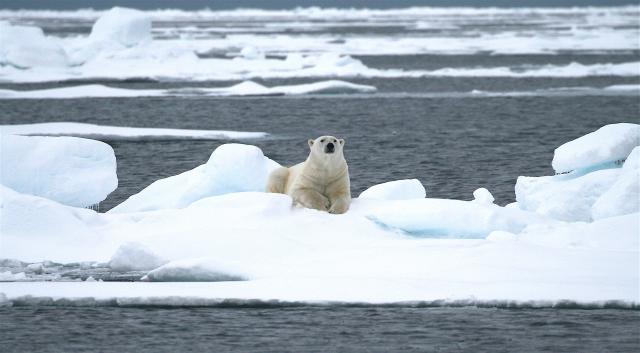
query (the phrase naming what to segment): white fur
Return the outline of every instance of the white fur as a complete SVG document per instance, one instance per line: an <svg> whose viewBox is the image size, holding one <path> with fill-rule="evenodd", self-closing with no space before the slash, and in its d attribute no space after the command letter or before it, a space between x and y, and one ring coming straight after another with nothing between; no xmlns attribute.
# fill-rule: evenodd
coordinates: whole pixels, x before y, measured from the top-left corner
<svg viewBox="0 0 640 353"><path fill-rule="evenodd" d="M350 183L347 164L343 152L344 140L329 136L321 136L314 140L309 140L310 154L305 161L289 168L282 167L277 169L270 174L267 186L267 192L288 194L294 201L299 206L340 214L347 211L351 202ZM327 153L328 144L333 144L335 149L333 153Z"/></svg>

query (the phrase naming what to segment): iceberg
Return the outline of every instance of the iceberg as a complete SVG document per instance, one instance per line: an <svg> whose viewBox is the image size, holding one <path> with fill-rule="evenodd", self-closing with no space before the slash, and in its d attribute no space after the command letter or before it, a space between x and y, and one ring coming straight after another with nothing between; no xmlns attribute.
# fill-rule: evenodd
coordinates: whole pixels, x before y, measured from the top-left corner
<svg viewBox="0 0 640 353"><path fill-rule="evenodd" d="M0 129L0 184L22 193L40 196L71 206L80 207L87 207L98 203L103 200L117 187L118 183L116 172L116 159L113 149L105 143L93 140L71 137L31 137L6 134Z"/></svg>
<svg viewBox="0 0 640 353"><path fill-rule="evenodd" d="M160 139L189 139L208 140L231 139L254 139L269 136L264 132L249 132L217 130L174 129L160 128L144 128L109 126L83 123L63 122L57 122L53 123L42 123L10 125L0 125L0 130L3 134L7 134L29 136L69 136L103 140L137 140Z"/></svg>
<svg viewBox="0 0 640 353"><path fill-rule="evenodd" d="M607 125L593 132L566 143L555 149L552 164L554 170L558 173L562 173L585 168L593 167L607 163L624 160L636 146L640 145L640 125L629 123L620 123Z"/></svg>
<svg viewBox="0 0 640 353"><path fill-rule="evenodd" d="M205 197L237 192L256 191L265 191L267 179L271 171L279 167L279 164L264 156L261 150L254 146L238 144L225 144L213 151L207 163L178 175L156 181L138 193L132 196L109 211L111 213L118 213L144 211L171 208L183 208Z"/></svg>
<svg viewBox="0 0 640 353"><path fill-rule="evenodd" d="M387 200L398 200L421 199L426 198L426 191L421 182L417 179L406 179L402 180L392 181L372 186L361 193L358 197L360 199Z"/></svg>

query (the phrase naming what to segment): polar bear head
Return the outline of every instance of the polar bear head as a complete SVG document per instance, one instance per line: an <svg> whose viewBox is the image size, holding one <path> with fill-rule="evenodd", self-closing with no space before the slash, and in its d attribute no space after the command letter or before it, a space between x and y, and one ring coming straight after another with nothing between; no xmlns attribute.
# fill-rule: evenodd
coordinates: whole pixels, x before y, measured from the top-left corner
<svg viewBox="0 0 640 353"><path fill-rule="evenodd" d="M311 151L311 155L322 158L326 159L343 158L343 148L345 141L344 139L339 139L333 136L320 136L314 140L309 138L308 143Z"/></svg>

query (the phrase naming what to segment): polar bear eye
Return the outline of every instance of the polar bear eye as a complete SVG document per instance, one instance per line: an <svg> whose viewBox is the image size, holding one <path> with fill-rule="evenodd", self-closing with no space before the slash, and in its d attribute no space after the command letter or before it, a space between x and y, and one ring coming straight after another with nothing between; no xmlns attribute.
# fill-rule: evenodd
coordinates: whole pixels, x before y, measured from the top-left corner
<svg viewBox="0 0 640 353"><path fill-rule="evenodd" d="M323 139L322 138L320 142L323 143L324 143L325 140Z"/></svg>
<svg viewBox="0 0 640 353"><path fill-rule="evenodd" d="M332 141L335 143L337 143L337 140L335 139Z"/></svg>

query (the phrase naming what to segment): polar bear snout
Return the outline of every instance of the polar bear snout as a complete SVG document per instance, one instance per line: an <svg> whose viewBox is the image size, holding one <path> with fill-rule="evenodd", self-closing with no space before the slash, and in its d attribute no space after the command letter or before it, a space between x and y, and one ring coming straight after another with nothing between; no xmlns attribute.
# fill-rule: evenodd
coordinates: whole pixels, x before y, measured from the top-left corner
<svg viewBox="0 0 640 353"><path fill-rule="evenodd" d="M334 153L335 151L335 146L334 144L330 142L325 147L324 153Z"/></svg>

